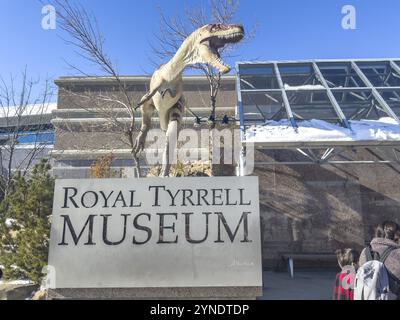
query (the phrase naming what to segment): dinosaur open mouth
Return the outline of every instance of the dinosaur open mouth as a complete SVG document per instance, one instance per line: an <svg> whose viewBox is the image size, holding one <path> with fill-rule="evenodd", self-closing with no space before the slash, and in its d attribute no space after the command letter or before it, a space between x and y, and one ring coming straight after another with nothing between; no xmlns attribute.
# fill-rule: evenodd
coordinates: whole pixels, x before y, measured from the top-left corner
<svg viewBox="0 0 400 320"><path fill-rule="evenodd" d="M209 51L208 55L209 56L205 55L207 62L224 74L230 71L230 67L221 60L221 56L220 51L226 46L231 44L235 44L241 41L244 37L244 31L242 27L237 27L229 31L227 30L216 32L212 35L202 40L201 44L207 47Z"/></svg>
<svg viewBox="0 0 400 320"><path fill-rule="evenodd" d="M209 47L214 50L217 51L222 48L228 44L234 44L240 42L244 37L244 33L240 32L230 34L226 35L214 36L207 38L201 42L204 43L208 42Z"/></svg>

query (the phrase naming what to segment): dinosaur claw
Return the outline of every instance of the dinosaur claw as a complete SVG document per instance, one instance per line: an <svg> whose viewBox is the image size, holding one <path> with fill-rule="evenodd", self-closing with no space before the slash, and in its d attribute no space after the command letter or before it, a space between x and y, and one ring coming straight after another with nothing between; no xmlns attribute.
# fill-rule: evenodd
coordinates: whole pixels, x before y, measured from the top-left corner
<svg viewBox="0 0 400 320"><path fill-rule="evenodd" d="M146 137L146 133L142 132L140 132L135 141L132 152L134 155L135 156L139 153L144 150L145 146Z"/></svg>

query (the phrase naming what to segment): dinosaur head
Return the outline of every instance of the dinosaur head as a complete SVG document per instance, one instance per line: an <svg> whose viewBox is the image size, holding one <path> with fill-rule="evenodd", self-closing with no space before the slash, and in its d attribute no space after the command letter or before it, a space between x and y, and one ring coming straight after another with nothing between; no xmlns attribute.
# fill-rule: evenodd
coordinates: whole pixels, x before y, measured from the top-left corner
<svg viewBox="0 0 400 320"><path fill-rule="evenodd" d="M244 37L244 29L242 25L230 24L232 25L224 24L208 24L197 30L197 43L198 47L197 54L198 55L197 60L201 63L209 64L219 70L222 74L226 74L232 69L222 61L219 50L230 44L234 44L240 42Z"/></svg>

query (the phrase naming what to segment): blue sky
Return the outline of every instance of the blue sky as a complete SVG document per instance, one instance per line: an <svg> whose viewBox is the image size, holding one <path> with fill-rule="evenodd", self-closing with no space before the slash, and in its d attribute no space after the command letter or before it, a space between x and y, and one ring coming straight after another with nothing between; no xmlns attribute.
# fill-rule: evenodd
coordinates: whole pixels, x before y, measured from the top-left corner
<svg viewBox="0 0 400 320"><path fill-rule="evenodd" d="M271 60L337 58L363 58L396 57L400 56L400 43L397 39L400 28L400 0L247 0L240 3L238 22L248 26L258 23L257 37L238 50L236 60ZM0 75L6 77L10 74L19 74L27 65L30 76L56 78L60 76L74 74L62 60L72 61L86 71L92 71L91 67L74 55L73 48L66 46L59 37L59 31L41 29L42 5L38 0L0 0ZM150 44L155 42L154 33L159 29L159 17L157 6L163 7L167 15L176 15L182 12L183 6L197 4L200 1L156 0L81 0L82 4L96 15L106 40L106 47L121 73L132 75L148 73L154 68L149 59L153 56ZM342 16L341 9L346 4L354 5L357 11L357 30L344 30L341 25Z"/></svg>

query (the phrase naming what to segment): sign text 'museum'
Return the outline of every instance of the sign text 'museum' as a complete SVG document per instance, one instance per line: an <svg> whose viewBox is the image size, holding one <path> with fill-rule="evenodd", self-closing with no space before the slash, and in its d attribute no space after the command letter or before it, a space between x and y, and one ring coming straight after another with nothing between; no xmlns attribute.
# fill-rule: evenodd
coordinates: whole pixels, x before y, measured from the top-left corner
<svg viewBox="0 0 400 320"><path fill-rule="evenodd" d="M256 177L238 177L217 178L208 178L69 180L58 180L56 184L52 226L49 263L56 272L55 288L191 287L210 286L259 286L261 277L261 251L259 222L258 181Z"/></svg>
<svg viewBox="0 0 400 320"><path fill-rule="evenodd" d="M217 237L214 242L221 243L225 241L222 236L222 228L232 243L235 239L242 225L243 231L242 242L250 242L248 231L248 216L251 212L243 212L237 225L229 226L223 212L202 212L198 214L203 216L201 224L192 225L194 211L179 213L175 211L151 214L145 212L137 213L123 213L119 215L105 214L90 214L82 227L73 224L70 215L60 215L64 219L61 245L70 245L66 238L68 232L71 236L74 245L78 245L83 235L87 234L87 240L83 245L96 245L93 239L93 235L97 231L101 232L103 242L107 245L119 245L127 239L127 229L146 233L144 240L137 240L136 236L131 237L132 244L143 245L149 242L152 238L154 233L158 232L157 244L177 243L182 237L191 244L199 244L205 242L209 235L209 224L218 224ZM206 208L212 206L251 206L252 202L244 200L244 189L194 189L180 189L172 191L163 186L149 186L149 196L148 200L153 208L164 207L169 207L174 211L178 206L181 210L189 206ZM131 208L133 212L137 212L143 205L143 201L137 202L136 190L129 190L97 191L91 190L80 192L74 187L64 187L63 209L76 208L95 209L96 207L103 208L122 209ZM109 219L117 219L120 224L121 240L109 240ZM204 230L204 236L200 239L193 239L190 231L192 227ZM178 222L185 224L185 233L180 237L175 232ZM157 230L153 230L145 224L151 222L152 218L157 220ZM94 221L101 219L102 230L94 230ZM170 234L170 239L166 239L165 234L168 229ZM166 196L164 202L161 201L163 192Z"/></svg>

